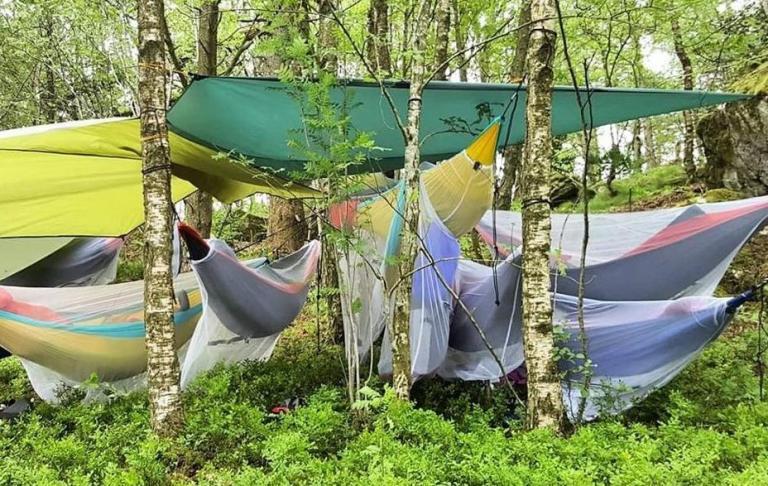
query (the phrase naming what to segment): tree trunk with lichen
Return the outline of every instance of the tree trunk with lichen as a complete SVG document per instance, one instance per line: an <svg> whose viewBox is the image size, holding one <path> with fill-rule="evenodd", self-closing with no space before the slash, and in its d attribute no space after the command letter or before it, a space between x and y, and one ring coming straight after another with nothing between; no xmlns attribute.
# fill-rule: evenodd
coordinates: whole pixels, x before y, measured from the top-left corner
<svg viewBox="0 0 768 486"><path fill-rule="evenodd" d="M398 398L405 400L409 398L412 381L410 331L410 308L412 288L412 275L419 247L417 236L420 216L419 198L420 194L420 127L422 108L422 94L425 84L426 73L424 41L425 33L423 29L429 24L427 17L428 9L422 4L415 23L412 51L409 95L404 133L405 148L404 153L404 166L401 173L405 194L404 224L402 229L399 255L400 275L404 277L399 286L389 291L395 291L395 307L394 318L390 327L390 335L392 351L393 390Z"/></svg>
<svg viewBox="0 0 768 486"><path fill-rule="evenodd" d="M216 75L218 59L217 53L218 41L219 7L219 0L214 0L203 3L198 10L197 69L199 74L208 75ZM209 238L211 234L213 211L213 197L200 189L186 199L187 220L193 225L204 238Z"/></svg>
<svg viewBox="0 0 768 486"><path fill-rule="evenodd" d="M563 424L563 406L560 376L557 363L553 328L552 303L550 293L550 233L551 227L549 199L549 191L552 155L551 128L553 72L552 64L555 50L556 34L553 27L555 12L554 0L531 0L531 16L536 23L532 28L528 51L528 61L529 79L526 110L527 136L525 160L522 169L523 187L523 208L522 213L523 235L523 335L525 359L528 372L527 428L549 428L560 430Z"/></svg>
<svg viewBox="0 0 768 486"><path fill-rule="evenodd" d="M449 39L449 35L451 27L451 7L450 0L438 0L436 15L436 45L435 66L439 66L445 63L448 59ZM444 66L443 68L439 69L434 77L435 80L446 80L447 76L448 66Z"/></svg>
<svg viewBox="0 0 768 486"><path fill-rule="evenodd" d="M172 207L170 183L171 177L170 154L166 122L166 70L163 40L160 29L160 19L164 12L162 0L140 0L138 7L139 52L138 56L139 78L139 94L145 222L144 233L144 317L146 325L146 344L148 355L147 373L152 430L160 436L173 436L180 430L183 418L180 391L180 372L175 346L175 336L173 316L174 298L171 263L172 247L171 243Z"/></svg>
<svg viewBox="0 0 768 486"><path fill-rule="evenodd" d="M339 256L334 240L323 237L321 279L321 287L327 291L328 317L328 324L333 342L338 343L344 343L344 328L341 303L339 272L338 268ZM335 76L338 70L338 57L336 53L336 38L334 34L335 25L332 19L332 14L336 7L334 0L320 0L318 8L320 15L318 30L318 38L316 55L320 69L331 73ZM337 186L335 180L327 179L321 182L328 194L333 194ZM324 228L324 224L321 218L318 218L318 230L322 238Z"/></svg>
<svg viewBox="0 0 768 486"><path fill-rule="evenodd" d="M390 27L388 12L388 4L387 0L371 0L368 12L368 34L366 54L370 64L376 72L380 73L381 77L388 77L392 75L392 67L388 36Z"/></svg>
<svg viewBox="0 0 768 486"><path fill-rule="evenodd" d="M273 257L280 257L295 252L303 246L307 239L308 229L302 201L297 199L289 200L275 196L271 196L267 233L267 242Z"/></svg>
<svg viewBox="0 0 768 486"><path fill-rule="evenodd" d="M420 141L419 136L421 112L421 99L422 85L420 80L424 62L416 59L412 73L405 132L404 166L401 175L405 188L405 204L404 221L400 245L400 275L406 275L412 271L418 250L417 237L419 213ZM395 311L390 333L392 352L393 389L398 398L408 400L412 383L411 368L410 324L410 305L412 286L412 277L406 277L395 290Z"/></svg>
<svg viewBox="0 0 768 486"><path fill-rule="evenodd" d="M689 110L683 111L684 129L683 154L683 165L690 182L695 181L697 177L694 157L695 125L694 113ZM670 19L673 36L674 48L683 70L683 89L689 91L693 90L693 73L692 64L684 45L678 21L674 16Z"/></svg>
<svg viewBox="0 0 768 486"><path fill-rule="evenodd" d="M529 44L531 12L531 0L526 0L520 7L519 16L517 24L516 43L515 53L509 74L511 83L521 83L525 73L526 58ZM517 183L518 173L523 157L523 144L517 144L505 148L503 152L504 164L501 185L499 191L497 203L498 208L506 210L510 209L513 195ZM509 112L507 117L518 116L518 113Z"/></svg>

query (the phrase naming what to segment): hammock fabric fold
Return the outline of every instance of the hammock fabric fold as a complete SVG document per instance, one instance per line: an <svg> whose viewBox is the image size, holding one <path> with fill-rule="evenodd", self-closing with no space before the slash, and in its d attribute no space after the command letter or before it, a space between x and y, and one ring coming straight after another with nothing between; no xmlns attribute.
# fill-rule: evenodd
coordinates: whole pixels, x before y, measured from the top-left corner
<svg viewBox="0 0 768 486"><path fill-rule="evenodd" d="M590 214L590 239L588 244L585 274L585 293L588 298L607 300L664 300L686 295L711 295L738 251L748 239L768 222L768 196L737 201L699 204L686 207L636 213ZM552 219L552 245L557 256L552 261L556 289L559 293L576 295L583 230L583 220L573 215L553 214ZM519 213L496 211L496 245L501 255L519 254L521 242L521 217ZM493 221L491 213L487 213L478 224L477 231L493 250Z"/></svg>
<svg viewBox="0 0 768 486"><path fill-rule="evenodd" d="M112 282L116 278L118 258L123 244L122 238L75 238L59 249L20 271L0 280L0 286L40 287L89 286L104 285ZM1 255L2 260L10 255Z"/></svg>
<svg viewBox="0 0 768 486"><path fill-rule="evenodd" d="M586 299L584 305L585 328L588 339L588 355L593 364L589 398L584 418L592 419L601 413L618 413L671 380L724 330L734 313L728 311L729 299L706 296L693 296L672 300L650 301L602 301ZM524 363L522 335L522 294L520 260L510 258L497 267L500 303L496 306L492 268L463 261L460 267L461 300L469 310L503 364L503 372L488 351L467 314L457 306L452 317L449 348L445 361L437 373L446 379L477 380L498 380ZM563 344L575 354L581 353L578 320L578 298L557 293L554 298L554 322L565 330L570 338ZM577 413L583 377L581 371L582 359L560 362L561 371L566 372L563 390L565 407L573 418Z"/></svg>

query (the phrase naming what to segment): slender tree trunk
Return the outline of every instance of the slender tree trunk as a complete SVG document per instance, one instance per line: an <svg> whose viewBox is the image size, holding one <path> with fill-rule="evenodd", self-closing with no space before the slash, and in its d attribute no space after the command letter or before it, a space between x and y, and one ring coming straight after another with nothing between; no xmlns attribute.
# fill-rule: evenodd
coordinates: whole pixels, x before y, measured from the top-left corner
<svg viewBox="0 0 768 486"><path fill-rule="evenodd" d="M525 359L528 371L528 391L527 424L529 428L545 427L560 430L563 424L562 390L556 357L553 328L549 262L550 254L550 232L551 228L549 198L552 151L551 132L552 94L553 72L552 65L555 52L556 34L553 27L555 12L554 0L531 0L531 16L536 23L531 32L528 54L529 79L526 110L527 128L526 158L523 167L523 216L523 331Z"/></svg>
<svg viewBox="0 0 768 486"><path fill-rule="evenodd" d="M417 238L420 214L419 196L420 192L420 128L422 104L422 95L425 84L426 72L424 45L426 28L429 24L427 2L419 2L417 7L419 11L413 24L414 28L412 45L409 96L404 136L405 140L404 165L401 175L405 188L405 205L404 222L400 246L400 275L405 276L412 272L419 249ZM390 335L392 351L393 388L397 397L404 400L409 398L411 384L410 307L412 288L412 276L408 276L395 290L396 294L394 319L390 329Z"/></svg>
<svg viewBox="0 0 768 486"><path fill-rule="evenodd" d="M657 167L660 164L655 151L655 143L653 131L653 123L648 119L646 119L643 124L643 128L642 132L643 136L643 143L645 150L645 157L648 169Z"/></svg>
<svg viewBox="0 0 768 486"><path fill-rule="evenodd" d="M437 67L446 62L448 58L449 40L449 35L451 27L451 0L438 0L436 16L436 47L435 66ZM448 66L443 66L434 77L435 80L447 80Z"/></svg>
<svg viewBox="0 0 768 486"><path fill-rule="evenodd" d="M274 256L278 256L297 251L305 242L310 229L307 222L302 201L297 199L291 200L275 197L270 197L270 212L268 222L268 244ZM307 45L311 45L310 38L307 5L306 0L301 0L297 3L301 9L301 14L292 13L290 19L293 25L298 31L301 38ZM302 75L304 67L294 60L290 60L288 67L297 75ZM285 37L290 37L290 32Z"/></svg>
<svg viewBox="0 0 768 486"><path fill-rule="evenodd" d="M374 68L383 77L392 77L392 65L391 56L389 48L389 36L390 26L387 0L371 0L368 12L368 32L369 36L367 46L367 56L370 63Z"/></svg>
<svg viewBox="0 0 768 486"><path fill-rule="evenodd" d="M44 66L45 76L45 87L41 96L42 106L42 110L44 114L46 123L54 123L57 121L56 90L55 76L52 64L52 60L47 59ZM47 41L49 46L53 44L54 29L53 20L50 12L46 12L42 27L43 33Z"/></svg>
<svg viewBox="0 0 768 486"><path fill-rule="evenodd" d="M633 165L641 161L642 157L642 122L639 120L635 120L633 123L633 136L632 140L633 160Z"/></svg>
<svg viewBox="0 0 768 486"><path fill-rule="evenodd" d="M406 186L405 194L406 204L404 218L405 222L401 237L401 276L413 269L418 249L416 237L419 214L420 140L419 136L421 112L421 97L422 87L419 75L423 68L423 60L417 59L413 63L407 115L406 130L405 160L401 176ZM390 335L393 358L393 388L397 397L404 400L408 400L412 383L410 347L410 305L412 286L412 278L406 278L396 290L395 313Z"/></svg>
<svg viewBox="0 0 768 486"><path fill-rule="evenodd" d="M683 112L684 128L683 163L689 181L696 181L696 167L694 159L695 125L694 115L692 111L687 110ZM683 78L682 76L684 90L693 90L693 73L692 64L684 45L678 20L672 15L671 24L675 51L683 70Z"/></svg>
<svg viewBox="0 0 768 486"><path fill-rule="evenodd" d="M453 23L454 39L457 51L460 51L466 48L467 41L465 36L462 31L461 22L461 12L459 0L452 0L452 10L454 19ZM461 82L468 82L468 76L466 64L466 56L462 54L458 56L459 66L459 76Z"/></svg>
<svg viewBox="0 0 768 486"><path fill-rule="evenodd" d="M334 35L334 23L331 16L336 7L335 0L319 0L318 10L319 14L318 35L316 54L320 69L330 72L336 76L338 67L338 58L336 52L337 45Z"/></svg>
<svg viewBox="0 0 768 486"><path fill-rule="evenodd" d="M516 34L516 44L515 53L509 74L511 83L520 83L525 73L525 67L530 35L531 5L531 0L525 0L520 8L518 23L518 30ZM501 184L498 196L497 207L504 209L510 209L518 173L523 157L523 144L518 144L505 148L504 153L504 165ZM513 115L519 117L519 112ZM510 113L506 116L514 116Z"/></svg>
<svg viewBox="0 0 768 486"><path fill-rule="evenodd" d="M296 251L302 247L307 239L308 229L303 205L301 200L288 200L274 196L270 196L270 210L267 233L268 245L272 252L273 257L279 257Z"/></svg>
<svg viewBox="0 0 768 486"><path fill-rule="evenodd" d="M197 48L197 69L200 74L207 75L216 75L218 59L217 53L218 41L219 7L219 0L213 0L202 4L199 10ZM187 218L204 238L209 238L211 233L213 212L213 199L211 195L201 190L199 190L186 199Z"/></svg>
<svg viewBox="0 0 768 486"><path fill-rule="evenodd" d="M338 73L338 58L335 52L337 47L334 33L335 25L331 19L331 14L336 8L334 0L320 0L319 10L320 19L317 49L318 62L320 69L334 74ZM338 290L340 285L338 265L339 257L336 246L332 239L324 238L322 249L323 253L321 273L321 287L328 290ZM328 295L328 322L334 342L343 344L344 334L344 328L340 292L335 292ZM333 194L337 186L334 180L327 179L321 182L328 194ZM318 219L318 228L321 238L324 226L322 220Z"/></svg>
<svg viewBox="0 0 768 486"><path fill-rule="evenodd" d="M144 243L144 312L148 358L147 370L152 429L159 435L172 436L178 432L183 421L179 382L180 374L176 351L173 315L174 297L171 267L171 224L172 206L170 186L171 175L170 156L166 122L166 69L162 35L159 27L164 11L162 0L139 0L138 7L139 57L139 95L145 216Z"/></svg>

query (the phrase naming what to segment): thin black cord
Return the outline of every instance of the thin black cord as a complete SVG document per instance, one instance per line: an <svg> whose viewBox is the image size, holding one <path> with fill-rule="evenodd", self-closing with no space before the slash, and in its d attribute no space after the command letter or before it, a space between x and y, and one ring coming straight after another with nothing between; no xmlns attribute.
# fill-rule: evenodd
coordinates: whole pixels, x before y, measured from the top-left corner
<svg viewBox="0 0 768 486"><path fill-rule="evenodd" d="M497 203L499 188L498 182L494 173L494 183L492 205L492 239L494 254L492 267L494 292L495 298L495 305L498 306L500 305L499 289L498 280L497 265L499 252L497 242L497 230L496 221Z"/></svg>
<svg viewBox="0 0 768 486"><path fill-rule="evenodd" d="M499 259L499 253L497 241L497 230L496 217L499 188L498 179L494 170L494 181L492 205L492 244L494 252L492 266L492 272L495 301L496 306L500 306L500 300L498 278L497 264ZM508 145L511 134L511 129L518 103L519 97L518 97L520 89L527 75L527 74L521 78L515 91L508 101L501 115L502 122L504 121L506 114L511 106L512 109L506 129L504 142L502 146L504 151Z"/></svg>

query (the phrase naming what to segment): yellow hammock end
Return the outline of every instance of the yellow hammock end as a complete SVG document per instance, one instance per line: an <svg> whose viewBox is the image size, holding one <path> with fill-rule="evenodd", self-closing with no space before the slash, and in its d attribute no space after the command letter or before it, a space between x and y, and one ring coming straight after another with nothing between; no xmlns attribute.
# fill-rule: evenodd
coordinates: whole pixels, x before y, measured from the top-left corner
<svg viewBox="0 0 768 486"><path fill-rule="evenodd" d="M474 161L482 165L488 166L493 164L495 157L501 125L500 120L497 119L488 126L472 143L466 150L466 154Z"/></svg>

